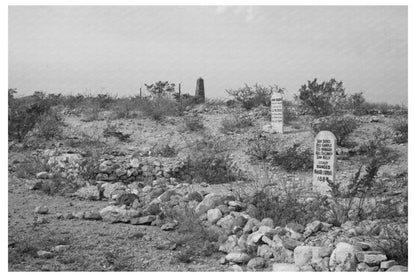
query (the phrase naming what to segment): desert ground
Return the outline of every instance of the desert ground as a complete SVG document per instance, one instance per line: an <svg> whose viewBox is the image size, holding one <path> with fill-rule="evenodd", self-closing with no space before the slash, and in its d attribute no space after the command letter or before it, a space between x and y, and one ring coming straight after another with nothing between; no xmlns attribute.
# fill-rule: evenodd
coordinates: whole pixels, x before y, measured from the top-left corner
<svg viewBox="0 0 416 277"><path fill-rule="evenodd" d="M163 114L160 118L149 113L142 106L124 102L101 107L56 105L53 109L60 119L40 122L21 139L9 139L8 198L8 253L9 271L407 271L407 190L408 148L407 139L398 139L397 124L407 120L407 114L400 110L386 111L377 110L358 115L349 112L342 116L354 123L354 128L346 124L339 128L351 128L344 143L336 147L336 179L332 191L327 195L317 194L312 183L313 147L318 124L331 121L331 116L319 119L297 112L295 105L287 111L283 134L270 132L270 107L260 105L247 110L234 102L208 100L184 107L180 114ZM125 114L120 113L125 105L132 105ZM168 106L162 106L162 111L170 110Z"/></svg>

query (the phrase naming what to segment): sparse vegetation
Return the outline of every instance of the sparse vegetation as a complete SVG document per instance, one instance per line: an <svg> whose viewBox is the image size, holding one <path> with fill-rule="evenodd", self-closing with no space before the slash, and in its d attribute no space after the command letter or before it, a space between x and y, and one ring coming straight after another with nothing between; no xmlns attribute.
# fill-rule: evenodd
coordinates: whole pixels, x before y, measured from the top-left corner
<svg viewBox="0 0 416 277"><path fill-rule="evenodd" d="M156 121L160 121L164 119L168 116L175 116L179 115L179 107L178 103L174 100L161 96L158 96L152 99L146 99L141 102L140 109L144 114L146 116Z"/></svg>
<svg viewBox="0 0 416 277"><path fill-rule="evenodd" d="M272 218L274 222L277 226L284 226L288 223L292 222L296 222L300 224L305 224L314 220L325 220L326 208L326 197L317 194L307 200L301 198L298 190L283 189L278 192L273 191L273 186L267 186L255 192L254 195L250 196L250 203L254 205L256 208L252 216L256 218Z"/></svg>
<svg viewBox="0 0 416 277"><path fill-rule="evenodd" d="M393 125L394 133L394 141L397 143L407 143L408 141L408 122L407 118L399 118L397 121L396 119Z"/></svg>
<svg viewBox="0 0 416 277"><path fill-rule="evenodd" d="M250 156L250 159L254 162L258 161L263 162L271 161L270 160L271 155L272 157L273 152L278 144L279 144L280 139L276 138L272 138L269 136L259 134L251 140L250 141L250 146L246 152L246 154Z"/></svg>
<svg viewBox="0 0 416 277"><path fill-rule="evenodd" d="M288 148L281 151L275 151L272 155L271 160L272 164L283 167L286 171L290 172L299 171L305 171L311 169L313 166L313 153L309 148L303 147L299 144L295 143L294 145Z"/></svg>
<svg viewBox="0 0 416 277"><path fill-rule="evenodd" d="M249 110L255 107L262 105L266 106L270 106L270 97L273 91L282 92L285 90L275 85L268 88L264 86L257 84L253 86L248 86L250 85L245 84L245 86L241 88L235 90L229 89L225 91L230 95L234 97L234 99L242 105L245 109Z"/></svg>
<svg viewBox="0 0 416 277"><path fill-rule="evenodd" d="M8 115L8 130L9 140L17 139L21 143L25 137L35 126L41 122L41 120L46 120L45 115L50 112L51 106L49 102L45 97L43 93L38 92L37 94L35 91L34 95L23 98L15 98L14 95L18 92L15 90L9 88L8 95L8 102L9 106Z"/></svg>
<svg viewBox="0 0 416 277"><path fill-rule="evenodd" d="M234 173L231 166L232 160L228 151L225 146L224 142L214 138L209 138L196 142L192 147L191 152L186 161L186 172L196 182L206 182L212 184L225 183L239 179L240 176Z"/></svg>
<svg viewBox="0 0 416 277"><path fill-rule="evenodd" d="M323 130L330 131L334 134L337 140L337 145L341 146L346 147L350 146L348 139L352 132L360 126L357 121L354 117L346 116L335 116L331 117L327 117L318 119L311 125L313 130L316 134Z"/></svg>
<svg viewBox="0 0 416 277"><path fill-rule="evenodd" d="M343 82L338 82L334 79L320 83L319 84L316 78L312 81L308 81L307 84L302 85L296 98L300 105L300 109L306 114L310 114L319 117L324 116L328 116L332 114L337 113L345 106L347 99L347 95L345 94L345 90L343 86Z"/></svg>
<svg viewBox="0 0 416 277"><path fill-rule="evenodd" d="M332 80L323 84L314 83L302 89L319 96L315 99L321 108L314 110L305 103L284 101L284 122L291 130L280 135L267 133L268 129L263 127L270 118L270 93L279 87L247 86L234 95L234 100L208 100L201 105L189 94L171 94L175 89L168 83L161 82L149 87L152 97L131 97L117 98L104 93L97 96L63 96L59 94L46 95L40 91L24 99L13 98L13 89L9 94L9 127L13 118L21 120L22 124L9 130L9 149L12 153L9 166L10 196L15 188L38 190L22 196L42 199L56 195L67 197L83 186L92 186L85 189L85 199L109 199L118 208L140 213L139 217L155 217L151 224L164 228L120 225L123 235L114 235L115 224L109 226L108 241L103 239L106 235L100 230L87 247L80 247L83 238L71 245L71 251L53 253L53 259L41 259L35 254L39 250L50 250L52 246L31 234L29 239L16 236L9 245L9 268L22 270L25 264L40 270L88 270L121 271L157 269L152 260L132 253L143 253L138 245L148 251L159 251L163 258L170 251L167 262L180 268L191 268L202 261L219 259L219 248L231 235L241 239L245 222L234 211L248 214L256 219L271 218L275 224L283 227L289 223L299 223L305 226L315 220L334 224L353 237L355 232L373 237L389 258L407 264L407 232L393 224L407 222L407 172L399 155L406 151L408 127L407 121L398 107L374 105L378 110L370 110L362 92L347 96L343 90L342 83ZM312 127L313 131L329 130L335 134L340 148L335 183L329 183L330 189L327 196L315 193L310 182L313 163L312 132L292 132L295 124ZM227 190L227 199L215 204L220 213L221 224L210 222L207 213L196 214L196 208L210 192L221 194ZM36 226L52 225L59 219L63 225L72 224L65 216L43 216L35 214L34 221ZM124 246L114 247L114 240L128 239L133 247L130 253ZM76 218L88 215L75 215L75 211L83 203L77 199L68 203L68 210L73 210ZM117 188L109 197L104 195L110 186L103 183L114 183ZM364 220L374 224L374 232L360 227ZM92 207L101 209L102 201L88 202ZM248 255L259 255L250 247L245 250ZM77 225L88 224L97 227L93 222L77 221ZM329 227L328 235L336 237L334 228ZM348 183L344 179L351 172L355 172ZM306 246L314 239L313 235L304 241ZM224 226L231 224L242 224L228 229ZM378 116L382 112L386 115L380 120ZM358 227L346 227L350 222ZM150 243L136 243L139 239ZM163 232L162 238L153 238ZM392 140L398 144L390 146ZM382 227L379 222L387 222Z"/></svg>
<svg viewBox="0 0 416 277"><path fill-rule="evenodd" d="M242 131L246 128L253 126L253 121L250 117L239 114L232 114L232 115L223 119L221 123L222 124L221 128L221 132L226 134L229 133L241 132Z"/></svg>
<svg viewBox="0 0 416 277"><path fill-rule="evenodd" d="M188 116L184 117L184 129L188 131L194 132L202 130L205 128L203 122L203 118L200 116L196 115L194 116Z"/></svg>

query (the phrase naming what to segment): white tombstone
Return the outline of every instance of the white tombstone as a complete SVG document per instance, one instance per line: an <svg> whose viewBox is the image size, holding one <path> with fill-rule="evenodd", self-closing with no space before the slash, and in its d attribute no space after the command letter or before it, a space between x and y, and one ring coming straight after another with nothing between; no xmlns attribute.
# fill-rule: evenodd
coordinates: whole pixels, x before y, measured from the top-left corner
<svg viewBox="0 0 416 277"><path fill-rule="evenodd" d="M283 93L280 93L275 91L272 93L271 100L271 128L274 132L283 134Z"/></svg>
<svg viewBox="0 0 416 277"><path fill-rule="evenodd" d="M314 189L321 193L327 193L330 188L328 185L328 180L335 183L335 177L336 149L336 137L332 132L328 131L322 131L317 134L314 143L314 155L313 178L313 185Z"/></svg>

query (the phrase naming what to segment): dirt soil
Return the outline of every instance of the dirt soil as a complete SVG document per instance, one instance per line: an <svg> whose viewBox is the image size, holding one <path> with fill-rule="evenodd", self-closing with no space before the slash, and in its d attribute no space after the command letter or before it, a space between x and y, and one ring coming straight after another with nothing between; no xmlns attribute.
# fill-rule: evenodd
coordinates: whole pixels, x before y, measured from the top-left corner
<svg viewBox="0 0 416 277"><path fill-rule="evenodd" d="M9 271L172 271L228 271L233 269L219 263L222 253L216 252L212 255L193 257L190 263L178 261L178 256L186 250L186 246L178 246L173 250L168 248L182 235L175 231L162 231L160 227L124 224L112 224L101 221L73 219L58 219L58 214L88 211L99 211L108 205L108 201L86 201L66 196L49 196L40 191L31 191L27 189L25 180L9 174L8 199L9 257ZM195 139L205 135L180 132L181 118L173 118L159 125L148 119L133 119L112 121L121 132L131 134L131 142L120 142L115 138L108 139L106 143L115 145L119 150L132 153L144 147L151 147L154 143L165 141L178 146L187 140ZM249 139L261 125L268 123L262 119L257 121L254 127L241 134L224 135L218 131L225 114L202 114L208 133L226 138L233 147L233 156L242 170L256 172L255 167L251 165L245 151L250 145ZM80 132L87 132L98 137L106 125L106 120L85 123L75 116L66 118L67 125L67 137ZM407 145L395 145L390 146L399 153L400 158L394 163L383 167L380 176L391 176L407 170ZM275 168L266 173L281 181L292 182L309 186L312 178L311 172L297 172L290 175L282 169ZM305 127L298 129L287 127L284 137L288 144L298 141L305 144L313 145L313 134ZM352 135L359 141L365 141L378 126L385 129L390 128L393 118L383 118L379 123L365 123ZM359 165L356 158L346 160L338 160L337 180L343 182L348 181ZM38 257L36 252L40 250L50 251L52 247L63 244L71 247L60 253L54 253L53 257L48 259ZM35 207L44 205L49 208L49 212L43 216L47 222L42 224L35 223L38 215L34 212ZM232 187L228 185L211 185L202 189L210 191L228 190ZM9 166L11 160L20 154L12 151L9 154Z"/></svg>

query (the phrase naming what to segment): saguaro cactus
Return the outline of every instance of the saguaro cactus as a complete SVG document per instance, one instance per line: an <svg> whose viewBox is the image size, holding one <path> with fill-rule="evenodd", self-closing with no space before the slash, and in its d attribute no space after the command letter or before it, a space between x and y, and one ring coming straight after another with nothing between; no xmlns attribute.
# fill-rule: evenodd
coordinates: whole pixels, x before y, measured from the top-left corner
<svg viewBox="0 0 416 277"><path fill-rule="evenodd" d="M204 84L204 80L200 77L201 78L197 79L195 95L196 98L198 98L198 101L203 103L204 101L205 103L205 95Z"/></svg>

